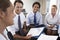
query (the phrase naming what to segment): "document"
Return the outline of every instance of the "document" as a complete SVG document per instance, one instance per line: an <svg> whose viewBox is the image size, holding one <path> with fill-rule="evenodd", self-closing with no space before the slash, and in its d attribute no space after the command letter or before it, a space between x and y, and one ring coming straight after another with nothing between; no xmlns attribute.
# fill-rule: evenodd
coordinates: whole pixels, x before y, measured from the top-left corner
<svg viewBox="0 0 60 40"><path fill-rule="evenodd" d="M41 35L37 40L57 40L58 36L54 36L42 34Z"/></svg>
<svg viewBox="0 0 60 40"><path fill-rule="evenodd" d="M39 36L44 29L44 27L39 27L41 28L31 28L27 35L38 36Z"/></svg>

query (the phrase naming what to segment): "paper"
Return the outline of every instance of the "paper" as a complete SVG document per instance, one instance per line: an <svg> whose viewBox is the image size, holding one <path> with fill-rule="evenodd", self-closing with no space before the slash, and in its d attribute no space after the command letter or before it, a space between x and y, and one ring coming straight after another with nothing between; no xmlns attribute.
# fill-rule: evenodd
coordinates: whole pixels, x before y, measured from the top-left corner
<svg viewBox="0 0 60 40"><path fill-rule="evenodd" d="M38 36L39 36L42 31L43 31L44 27L39 27L41 28L31 28L27 35Z"/></svg>
<svg viewBox="0 0 60 40"><path fill-rule="evenodd" d="M42 34L41 35L37 40L57 40L58 36L54 36Z"/></svg>

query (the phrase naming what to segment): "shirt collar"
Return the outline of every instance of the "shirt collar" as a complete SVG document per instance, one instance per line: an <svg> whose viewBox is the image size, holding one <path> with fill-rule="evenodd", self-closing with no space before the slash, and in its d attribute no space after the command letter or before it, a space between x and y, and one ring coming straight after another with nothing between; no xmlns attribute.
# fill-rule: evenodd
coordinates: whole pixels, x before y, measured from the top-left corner
<svg viewBox="0 0 60 40"><path fill-rule="evenodd" d="M19 14L16 14L15 10L14 13L16 15L17 15ZM21 15L22 11L21 13L19 15Z"/></svg>
<svg viewBox="0 0 60 40"><path fill-rule="evenodd" d="M58 15L58 11L57 11L54 17L56 17ZM51 18L52 16L52 14L50 13Z"/></svg>
<svg viewBox="0 0 60 40"><path fill-rule="evenodd" d="M33 15L35 14L33 13L35 12L31 11ZM37 10L36 15L38 12Z"/></svg>

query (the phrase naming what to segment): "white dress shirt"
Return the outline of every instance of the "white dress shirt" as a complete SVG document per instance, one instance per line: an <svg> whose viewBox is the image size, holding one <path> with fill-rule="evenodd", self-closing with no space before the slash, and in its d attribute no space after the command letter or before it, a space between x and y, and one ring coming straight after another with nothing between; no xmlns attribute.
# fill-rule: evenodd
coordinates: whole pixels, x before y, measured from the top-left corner
<svg viewBox="0 0 60 40"><path fill-rule="evenodd" d="M51 13L50 13L46 15L45 20L45 24L47 28L49 25L50 24L55 25L59 25L60 19L59 21L60 17L58 13L56 13L56 14L53 19L53 17L52 17ZM56 29L57 26L53 27L52 30L57 30L57 27Z"/></svg>
<svg viewBox="0 0 60 40"><path fill-rule="evenodd" d="M9 31L13 34L11 35L15 35L15 32L18 31L19 31L18 22L18 16L15 12L16 15L14 19L14 24L10 26L7 27L8 31ZM23 25L25 21L25 17L23 13L22 12L18 15L20 15L21 24L21 28L23 28ZM5 28L4 33L6 36L8 40L10 39L7 37L7 32Z"/></svg>
<svg viewBox="0 0 60 40"><path fill-rule="evenodd" d="M27 14L26 21L26 25L29 26L30 24L34 24L34 14L35 13L31 12ZM37 12L36 15L36 17L38 25L42 24L42 16L40 12Z"/></svg>
<svg viewBox="0 0 60 40"><path fill-rule="evenodd" d="M7 40L1 33L0 35L0 40Z"/></svg>

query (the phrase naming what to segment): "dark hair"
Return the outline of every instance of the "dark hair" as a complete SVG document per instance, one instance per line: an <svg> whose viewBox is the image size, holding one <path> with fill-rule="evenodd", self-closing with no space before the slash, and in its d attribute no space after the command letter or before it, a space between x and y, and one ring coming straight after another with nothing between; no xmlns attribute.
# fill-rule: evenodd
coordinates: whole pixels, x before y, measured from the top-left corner
<svg viewBox="0 0 60 40"><path fill-rule="evenodd" d="M20 0L15 0L14 5L15 6L17 2L22 4L23 6L23 2Z"/></svg>
<svg viewBox="0 0 60 40"><path fill-rule="evenodd" d="M40 7L41 6L39 2L34 2L32 6L33 8L35 4L39 5L39 9Z"/></svg>
<svg viewBox="0 0 60 40"><path fill-rule="evenodd" d="M54 6L57 10L57 6L56 5L52 5L53 8Z"/></svg>
<svg viewBox="0 0 60 40"><path fill-rule="evenodd" d="M5 12L10 5L10 1L8 0L0 0L0 9Z"/></svg>

